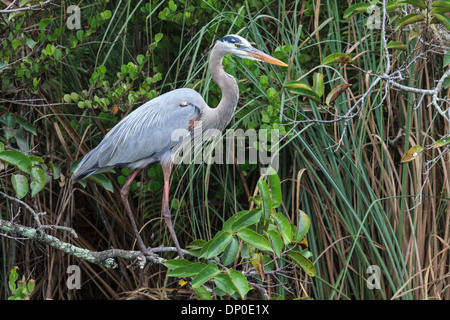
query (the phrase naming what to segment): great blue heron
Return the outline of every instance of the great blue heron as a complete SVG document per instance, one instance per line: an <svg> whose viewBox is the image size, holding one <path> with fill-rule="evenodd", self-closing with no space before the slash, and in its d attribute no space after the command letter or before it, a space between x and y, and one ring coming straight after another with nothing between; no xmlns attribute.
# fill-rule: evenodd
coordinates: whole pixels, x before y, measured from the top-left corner
<svg viewBox="0 0 450 320"><path fill-rule="evenodd" d="M120 121L116 126L111 129L97 147L88 153L78 165L72 177L74 183L93 174L106 171L116 166L123 166L135 169L121 189L121 197L133 227L142 254L151 254L140 237L128 200L128 192L131 183L138 173L140 169L157 162L161 163L164 177L164 188L162 208L162 214L169 230L179 255L183 257L182 252L173 227L169 207L169 180L173 163L171 159L171 154L176 153L176 148L180 148L180 144L171 138L174 131L178 129L184 129L192 132L201 122L201 130L216 129L222 131L232 119L239 99L239 91L236 79L223 70L222 60L225 55L230 54L243 58L267 62L281 66L287 66L285 63L256 49L245 39L237 35L227 35L216 41L210 53L209 69L213 79L219 86L222 92L222 99L216 108L210 108L199 93L191 89L184 88L171 91L151 100L138 108Z"/></svg>

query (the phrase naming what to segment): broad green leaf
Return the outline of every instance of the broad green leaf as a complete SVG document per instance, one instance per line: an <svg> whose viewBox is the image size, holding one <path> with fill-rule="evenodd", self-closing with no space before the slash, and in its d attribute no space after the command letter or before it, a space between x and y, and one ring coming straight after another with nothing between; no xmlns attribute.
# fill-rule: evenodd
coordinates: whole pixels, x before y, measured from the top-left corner
<svg viewBox="0 0 450 320"><path fill-rule="evenodd" d="M332 89L332 91L327 95L326 100L326 104L329 105L337 99L341 94L345 92L346 89L352 86L352 84L341 84Z"/></svg>
<svg viewBox="0 0 450 320"><path fill-rule="evenodd" d="M281 184L279 176L275 173L271 174L268 175L269 186L270 186L272 197L272 206L273 208L277 208L281 205L282 201ZM270 169L274 171L272 168Z"/></svg>
<svg viewBox="0 0 450 320"><path fill-rule="evenodd" d="M239 241L234 237L233 236L232 240L225 249L222 256L222 264L225 266L232 264L235 260L238 254L239 250Z"/></svg>
<svg viewBox="0 0 450 320"><path fill-rule="evenodd" d="M396 31L410 24L411 24L422 21L426 18L423 15L415 13L413 13L407 15L401 19L396 23L395 28Z"/></svg>
<svg viewBox="0 0 450 320"><path fill-rule="evenodd" d="M428 7L427 6L425 2L421 0L398 0L397 3L400 4L409 4L416 7L421 9L424 10Z"/></svg>
<svg viewBox="0 0 450 320"><path fill-rule="evenodd" d="M433 13L433 15L446 29L450 31L450 18L444 14L438 13Z"/></svg>
<svg viewBox="0 0 450 320"><path fill-rule="evenodd" d="M209 245L207 251L203 254L200 255L201 259L203 257L207 259L217 256L224 250L231 241L233 237L232 236L229 232L225 231L219 231L214 238L209 241L211 242Z"/></svg>
<svg viewBox="0 0 450 320"><path fill-rule="evenodd" d="M16 39L12 41L12 47L14 50L18 47L21 46L22 42L18 40L16 40Z"/></svg>
<svg viewBox="0 0 450 320"><path fill-rule="evenodd" d="M431 7L436 8L444 8L450 10L450 1L446 0L437 0L432 2Z"/></svg>
<svg viewBox="0 0 450 320"><path fill-rule="evenodd" d="M339 63L348 64L352 63L352 59L350 55L343 53L333 53L329 55L322 61L321 65L328 65L334 63Z"/></svg>
<svg viewBox="0 0 450 320"><path fill-rule="evenodd" d="M107 190L111 192L115 192L114 191L111 181L102 174L94 174L88 177L88 179L92 181L101 186Z"/></svg>
<svg viewBox="0 0 450 320"><path fill-rule="evenodd" d="M321 73L314 73L313 78L313 91L320 97L322 97L323 96L325 87L324 86L324 75Z"/></svg>
<svg viewBox="0 0 450 320"><path fill-rule="evenodd" d="M196 275L207 265L203 263L195 262L197 263L189 263L191 264L181 266L174 269L168 273L168 276L175 277L191 277Z"/></svg>
<svg viewBox="0 0 450 320"><path fill-rule="evenodd" d="M54 58L58 61L62 58L62 53L60 49L58 48L56 48L53 53Z"/></svg>
<svg viewBox="0 0 450 320"><path fill-rule="evenodd" d="M100 16L102 20L106 20L110 18L112 15L111 11L110 10L106 10L102 12L101 11Z"/></svg>
<svg viewBox="0 0 450 320"><path fill-rule="evenodd" d="M238 212L224 222L222 229L224 231L232 231L232 225L243 216L247 214L249 211L247 210L242 211Z"/></svg>
<svg viewBox="0 0 450 320"><path fill-rule="evenodd" d="M298 95L303 96L312 100L318 103L320 103L320 98L314 90L309 86L305 84L298 81L288 81L283 87L287 89L291 92Z"/></svg>
<svg viewBox="0 0 450 320"><path fill-rule="evenodd" d="M196 239L187 245L187 248L193 250L201 249L205 245L206 241L202 239Z"/></svg>
<svg viewBox="0 0 450 320"><path fill-rule="evenodd" d="M386 46L386 48L395 50L399 50L406 51L407 49L407 45L400 41L390 41Z"/></svg>
<svg viewBox="0 0 450 320"><path fill-rule="evenodd" d="M416 158L422 153L424 149L420 145L416 145L409 149L403 156L401 160L401 163L406 163L410 162Z"/></svg>
<svg viewBox="0 0 450 320"><path fill-rule="evenodd" d="M278 258L279 256L280 258L284 245L284 243L281 236L277 231L273 230L266 231L269 236L272 243L273 250Z"/></svg>
<svg viewBox="0 0 450 320"><path fill-rule="evenodd" d="M439 139L434 145L434 148L437 148L445 146L449 144L450 142L450 137L446 137L446 138Z"/></svg>
<svg viewBox="0 0 450 320"><path fill-rule="evenodd" d="M28 182L27 178L23 175L19 174L15 175L11 175L11 181L14 189L16 193L16 197L19 199L23 198L27 194L28 190Z"/></svg>
<svg viewBox="0 0 450 320"><path fill-rule="evenodd" d="M33 167L31 170L31 181L30 185L31 191L31 196L34 197L45 185L46 181L46 177L45 173L42 169L37 167Z"/></svg>
<svg viewBox="0 0 450 320"><path fill-rule="evenodd" d="M287 244L291 243L292 239L292 230L291 225L289 221L282 213L279 212L273 215L273 216L278 226L278 229L285 243L286 244Z"/></svg>
<svg viewBox="0 0 450 320"><path fill-rule="evenodd" d="M261 210L262 209L258 208L252 210L245 214L240 217L232 224L231 229L232 232L236 232L243 228L245 228L251 225L255 224L259 222L261 218Z"/></svg>
<svg viewBox="0 0 450 320"><path fill-rule="evenodd" d="M244 228L237 232L237 236L247 243L256 248L263 251L272 251L272 248L269 241L261 235L252 230L248 229L249 228Z"/></svg>
<svg viewBox="0 0 450 320"><path fill-rule="evenodd" d="M4 145L1 141L0 144L0 152L4 150Z"/></svg>
<svg viewBox="0 0 450 320"><path fill-rule="evenodd" d="M26 41L27 46L31 49L33 49L37 43L37 42L30 38L27 38Z"/></svg>
<svg viewBox="0 0 450 320"><path fill-rule="evenodd" d="M16 150L5 150L0 152L0 160L1 160L8 163L25 172L30 174L31 172L32 163L30 159L24 154L23 153Z"/></svg>
<svg viewBox="0 0 450 320"><path fill-rule="evenodd" d="M310 276L314 276L316 275L316 271L312 262L299 253L297 252L291 251L287 253L288 258L289 257L297 264Z"/></svg>
<svg viewBox="0 0 450 320"><path fill-rule="evenodd" d="M443 58L443 67L445 67L450 64L450 51L447 51Z"/></svg>
<svg viewBox="0 0 450 320"><path fill-rule="evenodd" d="M212 300L211 296L208 291L204 286L199 286L201 287L193 287L194 292L198 299L201 300Z"/></svg>
<svg viewBox="0 0 450 320"><path fill-rule="evenodd" d="M352 16L359 13L365 13L370 6L370 4L368 3L359 3L351 6L344 12L343 18L346 19L347 19Z"/></svg>
<svg viewBox="0 0 450 320"><path fill-rule="evenodd" d="M39 26L40 29L45 29L48 25L49 24L50 24L52 19L50 18L45 18L41 20Z"/></svg>
<svg viewBox="0 0 450 320"><path fill-rule="evenodd" d="M194 287L198 287L202 285L206 282L213 278L215 276L220 273L220 271L217 266L217 265L213 264L209 264L206 266L196 275L191 284Z"/></svg>
<svg viewBox="0 0 450 320"><path fill-rule="evenodd" d="M260 178L257 183L258 188L262 198L262 212L265 220L269 217L271 211L272 201L270 191L268 186L264 179Z"/></svg>
<svg viewBox="0 0 450 320"><path fill-rule="evenodd" d="M157 33L154 38L154 41L157 43L161 41L163 37L163 34L161 33Z"/></svg>
<svg viewBox="0 0 450 320"><path fill-rule="evenodd" d="M245 299L245 297L248 291L252 289L253 287L249 285L247 280L245 276L240 272L236 271L232 269L227 270L227 272L230 277L230 278L237 290L242 299Z"/></svg>
<svg viewBox="0 0 450 320"><path fill-rule="evenodd" d="M215 284L218 288L228 294L228 295L232 295L237 289L234 284L228 273L220 273L214 278Z"/></svg>
<svg viewBox="0 0 450 320"><path fill-rule="evenodd" d="M296 238L295 236L296 241L301 241L306 235L309 229L310 225L310 219L307 214L300 210L299 215L299 220L296 232Z"/></svg>
<svg viewBox="0 0 450 320"><path fill-rule="evenodd" d="M173 260L168 260L164 262L164 265L169 269L175 269L179 267L185 266L193 263L189 261L184 259L171 259Z"/></svg>

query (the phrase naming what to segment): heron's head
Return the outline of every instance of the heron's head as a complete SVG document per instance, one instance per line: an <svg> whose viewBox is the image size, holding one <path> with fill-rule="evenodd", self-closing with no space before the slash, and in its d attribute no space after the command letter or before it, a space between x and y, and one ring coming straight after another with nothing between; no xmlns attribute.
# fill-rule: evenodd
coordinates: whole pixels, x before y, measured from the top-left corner
<svg viewBox="0 0 450 320"><path fill-rule="evenodd" d="M219 45L224 54L232 54L242 58L267 62L273 64L281 66L287 66L285 63L251 46L251 45L247 40L240 36L236 35L227 35L217 40L216 46Z"/></svg>

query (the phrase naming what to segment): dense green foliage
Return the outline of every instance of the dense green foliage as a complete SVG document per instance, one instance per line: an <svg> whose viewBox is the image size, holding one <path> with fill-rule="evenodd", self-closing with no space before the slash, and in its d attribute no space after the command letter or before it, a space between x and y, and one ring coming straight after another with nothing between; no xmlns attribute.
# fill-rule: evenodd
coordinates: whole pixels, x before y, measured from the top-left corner
<svg viewBox="0 0 450 320"><path fill-rule="evenodd" d="M177 235L183 247L193 254L182 261L167 253L165 265L149 265L143 270L126 268L130 261L120 261L120 269L110 270L66 255L33 242L19 242L10 237L1 237L0 280L3 299L12 296L7 280L14 265L36 282L30 298L172 298L176 296L206 298L240 298L389 299L448 299L448 249L450 216L447 142L448 122L431 103L431 95L390 86L393 80L409 88L434 89L448 66L447 45L442 36L448 26L447 1L391 1L386 8L389 41L385 41L381 27L368 28L369 4L339 1L224 1L208 0L180 1L141 0L63 1L57 6L45 1L21 0L19 6L35 10L11 10L0 15L0 91L0 151L2 192L26 203L41 214L44 224L71 227L79 234L77 239L62 230L45 230L65 241L97 252L109 248L134 249L134 237L118 193L131 171L120 167L72 185L70 177L79 160L100 142L105 133L139 105L165 92L182 87L195 88L212 108L220 102L220 89L212 80L207 67L208 48L223 35L237 33L252 42L254 46L289 64L288 69L227 56L224 60L225 71L238 79L240 101L229 129L278 129L280 133L278 175L261 177L259 163L178 165L173 172L171 190L171 209ZM160 216L163 178L160 165L149 167L131 185L131 199L143 239L150 247L169 246L171 239ZM33 220L17 201L3 197L0 218L32 226ZM80 290L68 290L65 283L68 265L80 265L85 282ZM367 285L370 265L379 267L382 285L376 290ZM448 79L436 96L446 99ZM179 277L187 279L190 285L174 282ZM255 147L270 150L269 143ZM443 109L448 100L437 100ZM77 5L80 10L69 10L70 5Z"/></svg>

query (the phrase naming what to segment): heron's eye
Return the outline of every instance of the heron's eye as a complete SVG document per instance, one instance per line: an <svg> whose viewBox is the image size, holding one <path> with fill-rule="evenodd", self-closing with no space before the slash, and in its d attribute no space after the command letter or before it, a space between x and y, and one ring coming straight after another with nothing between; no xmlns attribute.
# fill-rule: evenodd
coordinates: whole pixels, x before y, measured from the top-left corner
<svg viewBox="0 0 450 320"><path fill-rule="evenodd" d="M236 49L237 48L240 48L240 45L239 44L235 44Z"/></svg>

